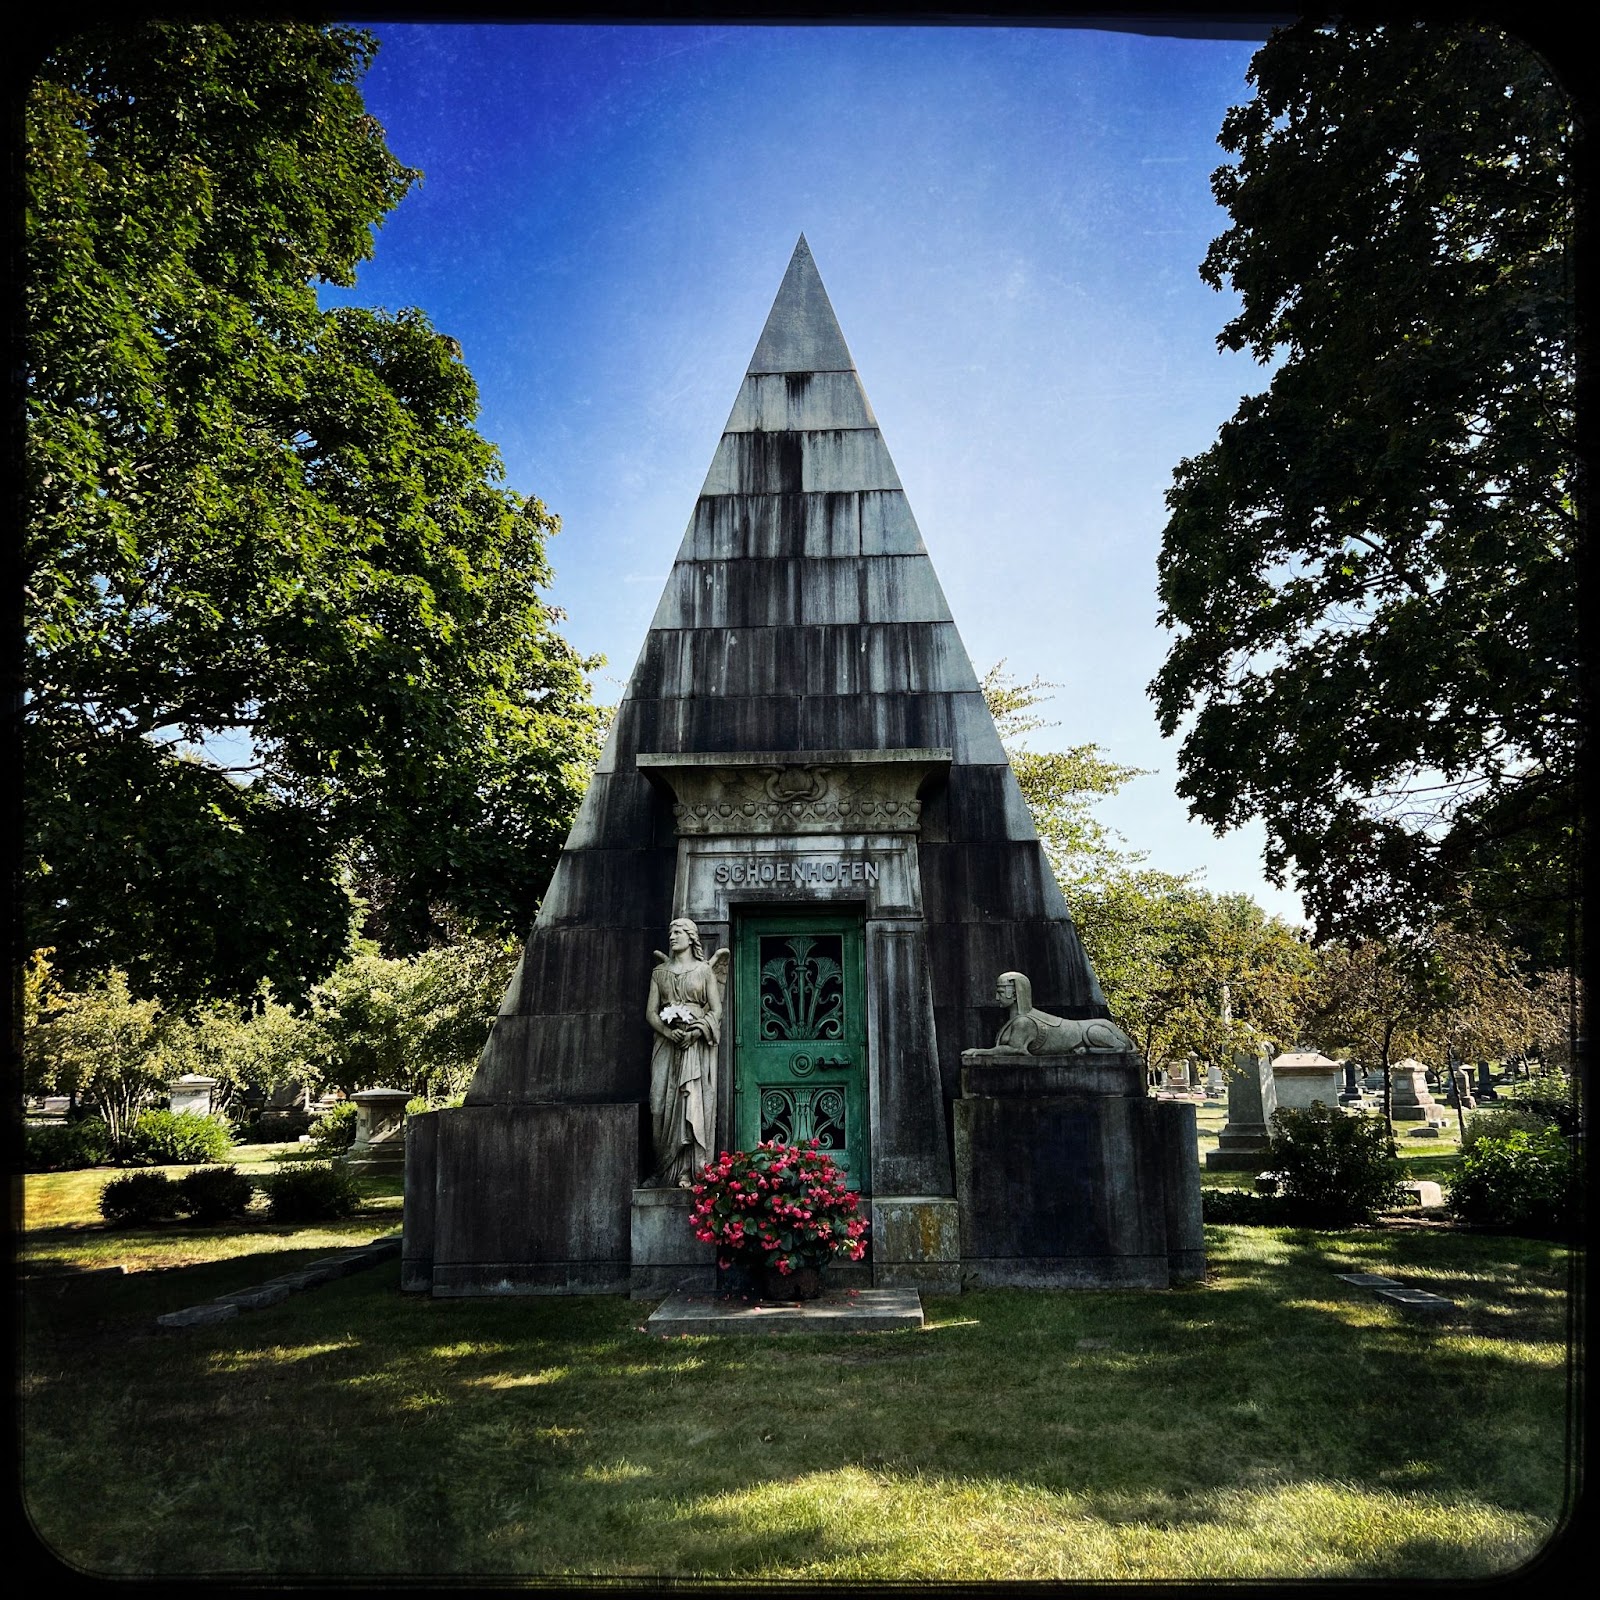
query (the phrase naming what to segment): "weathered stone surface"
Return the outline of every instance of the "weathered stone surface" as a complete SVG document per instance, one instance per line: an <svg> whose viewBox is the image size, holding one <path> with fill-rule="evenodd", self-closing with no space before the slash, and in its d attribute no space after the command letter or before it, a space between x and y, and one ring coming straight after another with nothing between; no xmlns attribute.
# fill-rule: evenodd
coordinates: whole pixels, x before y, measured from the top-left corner
<svg viewBox="0 0 1600 1600"><path fill-rule="evenodd" d="M999 838L1022 842L1038 839L1032 817L1009 765L965 764L952 768L945 786L929 796L925 804L921 835L925 842L963 844Z"/></svg>
<svg viewBox="0 0 1600 1600"><path fill-rule="evenodd" d="M1264 1055L1254 1056L1246 1052L1235 1052L1234 1071L1228 1082L1228 1120L1219 1137L1218 1149L1207 1153L1206 1166L1214 1170L1260 1170L1267 1158L1270 1120L1277 1108L1277 1094L1271 1059Z"/></svg>
<svg viewBox="0 0 1600 1600"><path fill-rule="evenodd" d="M876 1287L914 1288L924 1293L955 1293L961 1290L962 1278L959 1208L955 1199L940 1195L919 1196L878 1194L870 1204L873 1280Z"/></svg>
<svg viewBox="0 0 1600 1600"><path fill-rule="evenodd" d="M717 755L639 755L640 768L672 788L674 824L680 837L700 834L724 837L748 835L794 836L917 831L922 807L921 794L942 779L952 757L948 748L867 753L855 751L759 752Z"/></svg>
<svg viewBox="0 0 1600 1600"><path fill-rule="evenodd" d="M1049 869L914 520L805 245L797 249L688 525L647 638L530 939L461 1111L441 1114L431 1181L419 1144L417 1182L430 1183L437 1203L430 1249L407 1253L407 1282L427 1278L436 1294L576 1291L629 1286L629 1197L644 1173L639 1129L648 1092L651 1036L639 997L650 943L676 914L693 915L707 938L728 939L736 915L757 906L858 906L867 926L873 1171L880 1190L953 1198L947 1101L959 1092L960 1050L991 1042L999 1014L988 995L997 970L1022 969L1034 979L1039 1006L1064 1017L1105 1017L1105 1003ZM637 769L639 756L835 751L871 753L949 750L948 777L915 795L920 815L807 840L850 867L850 879L778 875L789 840L691 832L679 836L678 796ZM634 1134L545 1140L533 1127L577 1114L634 1118ZM557 1194L596 1195L613 1228L603 1249L568 1228ZM513 1229L506 1216L542 1216L546 1201L557 1208L546 1220ZM502 1218L478 1226L475 1208Z"/></svg>
<svg viewBox="0 0 1600 1600"><path fill-rule="evenodd" d="M405 1140L406 1157L403 1208L401 1274L402 1292L431 1292L436 1217L438 1111L431 1111L408 1117Z"/></svg>
<svg viewBox="0 0 1600 1600"><path fill-rule="evenodd" d="M969 1282L1025 1286L1166 1286L1169 1280L1163 1133L1153 1101L1113 1095L1064 1094L961 1099L954 1105L956 1186L961 1208L963 1261Z"/></svg>
<svg viewBox="0 0 1600 1600"><path fill-rule="evenodd" d="M877 422L854 370L772 373L751 372L744 380L724 432L876 428Z"/></svg>
<svg viewBox="0 0 1600 1600"><path fill-rule="evenodd" d="M225 1302L212 1302L161 1315L156 1318L158 1326L171 1329L177 1329L212 1324L236 1318L239 1313L238 1305Z"/></svg>
<svg viewBox="0 0 1600 1600"><path fill-rule="evenodd" d="M633 1191L630 1218L630 1292L635 1296L678 1291L708 1293L715 1288L715 1247L694 1237L688 1216L695 1197L686 1190L671 1188L638 1188Z"/></svg>
<svg viewBox="0 0 1600 1600"><path fill-rule="evenodd" d="M758 904L803 907L842 903L861 905L868 920L894 919L921 915L920 879L915 838L909 833L888 834L780 836L690 837L683 840L673 904L699 922L728 923L734 907Z"/></svg>
<svg viewBox="0 0 1600 1600"><path fill-rule="evenodd" d="M212 1111L212 1097L219 1080L202 1074L186 1073L169 1082L169 1109L175 1114L190 1114L209 1116Z"/></svg>
<svg viewBox="0 0 1600 1600"><path fill-rule="evenodd" d="M1154 1120L1161 1165L1169 1281L1175 1283L1203 1279L1206 1268L1198 1151L1196 1110L1192 1104L1145 1100Z"/></svg>
<svg viewBox="0 0 1600 1600"><path fill-rule="evenodd" d="M1431 1319L1443 1318L1455 1309L1455 1302L1428 1291L1401 1286L1390 1288L1377 1288L1376 1293L1378 1298L1395 1306L1403 1312Z"/></svg>
<svg viewBox="0 0 1600 1600"><path fill-rule="evenodd" d="M781 1333L870 1333L919 1328L924 1324L920 1300L915 1288L877 1288L826 1294L819 1300L797 1304L726 1301L701 1296L674 1294L644 1324L647 1334L663 1337L683 1335L755 1335Z"/></svg>
<svg viewBox="0 0 1600 1600"><path fill-rule="evenodd" d="M288 1285L280 1283L269 1283L254 1288L235 1292L217 1297L216 1304L231 1304L242 1310L255 1310L262 1309L286 1300L291 1292Z"/></svg>
<svg viewBox="0 0 1600 1600"><path fill-rule="evenodd" d="M434 1295L561 1292L625 1292L628 1286L630 1208L641 1159L641 1106L636 1103L464 1106L438 1112L436 1221L432 1276ZM581 1153L582 1182L576 1181L573 1158Z"/></svg>
<svg viewBox="0 0 1600 1600"><path fill-rule="evenodd" d="M1393 1120L1397 1122L1421 1122L1441 1127L1447 1119L1444 1110L1433 1098L1426 1085L1426 1069L1422 1063L1411 1057L1391 1067L1391 1106Z"/></svg>
<svg viewBox="0 0 1600 1600"><path fill-rule="evenodd" d="M862 555L926 554L926 549L909 503L903 492L863 492L860 497L860 530Z"/></svg>
<svg viewBox="0 0 1600 1600"><path fill-rule="evenodd" d="M749 373L816 373L854 369L854 364L804 236L800 237L748 368Z"/></svg>
<svg viewBox="0 0 1600 1600"><path fill-rule="evenodd" d="M408 1091L384 1087L375 1087L357 1092L352 1098L357 1108L357 1123L355 1139L346 1158L347 1164L359 1168L402 1166L404 1158L405 1108L411 1097Z"/></svg>
<svg viewBox="0 0 1600 1600"><path fill-rule="evenodd" d="M1342 1075L1338 1063L1317 1052L1289 1052L1273 1057L1272 1070L1278 1108L1305 1109L1318 1102L1330 1108L1337 1106L1342 1084Z"/></svg>
<svg viewBox="0 0 1600 1600"><path fill-rule="evenodd" d="M877 980L868 989L868 1010L873 1178L874 1189L889 1194L950 1194L953 1184L926 950L926 932L920 921L898 924L869 920L866 931L866 960Z"/></svg>
<svg viewBox="0 0 1600 1600"><path fill-rule="evenodd" d="M1135 1052L1120 1053L1100 1052L1071 1056L1041 1057L1019 1052L997 1054L970 1050L962 1053L961 1095L975 1097L1075 1094L1119 1095L1145 1098L1144 1059Z"/></svg>

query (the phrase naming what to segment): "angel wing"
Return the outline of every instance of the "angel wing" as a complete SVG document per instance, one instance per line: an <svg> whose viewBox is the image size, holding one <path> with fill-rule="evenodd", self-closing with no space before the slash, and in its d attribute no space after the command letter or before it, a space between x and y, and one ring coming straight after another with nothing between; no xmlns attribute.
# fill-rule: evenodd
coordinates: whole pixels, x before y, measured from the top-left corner
<svg viewBox="0 0 1600 1600"><path fill-rule="evenodd" d="M721 947L713 955L709 963L720 990L725 992L732 951L727 947Z"/></svg>
<svg viewBox="0 0 1600 1600"><path fill-rule="evenodd" d="M669 961L669 957L665 952L658 950L653 950L652 953L658 963L665 964Z"/></svg>

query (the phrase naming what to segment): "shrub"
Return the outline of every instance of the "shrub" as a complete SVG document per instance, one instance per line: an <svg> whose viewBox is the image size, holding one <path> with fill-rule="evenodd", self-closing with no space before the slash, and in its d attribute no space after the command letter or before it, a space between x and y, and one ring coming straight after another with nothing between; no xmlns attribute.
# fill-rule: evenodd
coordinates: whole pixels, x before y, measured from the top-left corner
<svg viewBox="0 0 1600 1600"><path fill-rule="evenodd" d="M405 1113L408 1117L436 1110L459 1107L464 1103L465 1091L442 1097L430 1098L425 1095L415 1096L407 1102Z"/></svg>
<svg viewBox="0 0 1600 1600"><path fill-rule="evenodd" d="M178 1188L165 1174L157 1172L134 1172L112 1179L103 1189L100 1200L100 1211L105 1220L112 1225L139 1225L174 1218L179 1212Z"/></svg>
<svg viewBox="0 0 1600 1600"><path fill-rule="evenodd" d="M275 1221L293 1222L331 1220L349 1216L359 1207L361 1195L353 1177L343 1166L336 1163L296 1163L284 1167L262 1179L261 1185L267 1196L269 1217Z"/></svg>
<svg viewBox="0 0 1600 1600"><path fill-rule="evenodd" d="M312 1118L300 1107L280 1110L263 1110L251 1122L235 1128L235 1142L248 1144L281 1143L293 1142L310 1129Z"/></svg>
<svg viewBox="0 0 1600 1600"><path fill-rule="evenodd" d="M24 1170L32 1172L60 1171L91 1167L105 1163L110 1155L109 1131L104 1121L96 1116L76 1122L26 1126L24 1137Z"/></svg>
<svg viewBox="0 0 1600 1600"><path fill-rule="evenodd" d="M1202 1213L1204 1222L1223 1224L1269 1225L1284 1221L1282 1202L1277 1197L1236 1189L1202 1189Z"/></svg>
<svg viewBox="0 0 1600 1600"><path fill-rule="evenodd" d="M1470 1150L1483 1140L1499 1141L1514 1130L1534 1134L1555 1125L1554 1119L1535 1109L1513 1104L1507 1106L1477 1111L1467 1123L1462 1142L1463 1153Z"/></svg>
<svg viewBox="0 0 1600 1600"><path fill-rule="evenodd" d="M226 1157L231 1145L226 1127L216 1119L196 1113L146 1110L136 1118L130 1130L125 1160L130 1165L192 1165L219 1161Z"/></svg>
<svg viewBox="0 0 1600 1600"><path fill-rule="evenodd" d="M1519 1085L1509 1092L1511 1106L1540 1116L1557 1127L1565 1136L1580 1132L1581 1106L1574 1096L1571 1080L1555 1073L1549 1073Z"/></svg>
<svg viewBox="0 0 1600 1600"><path fill-rule="evenodd" d="M1560 1230L1577 1215L1581 1204L1581 1173L1573 1162L1571 1146L1558 1127L1548 1124L1533 1132L1514 1127L1499 1137L1480 1137L1463 1155L1460 1173L1451 1183L1447 1203L1452 1214L1463 1221L1483 1226L1542 1233Z"/></svg>
<svg viewBox="0 0 1600 1600"><path fill-rule="evenodd" d="M176 1184L179 1208L200 1223L218 1222L245 1215L254 1194L254 1187L250 1180L231 1166L203 1166L186 1173Z"/></svg>
<svg viewBox="0 0 1600 1600"><path fill-rule="evenodd" d="M347 1100L336 1103L311 1129L313 1146L319 1155L330 1156L341 1154L352 1147L355 1140L358 1109L354 1101Z"/></svg>
<svg viewBox="0 0 1600 1600"><path fill-rule="evenodd" d="M1344 1226L1373 1220L1378 1211L1400 1203L1400 1179L1396 1163L1389 1155L1389 1129L1381 1117L1331 1109L1319 1101L1306 1109L1280 1109L1273 1116L1268 1158L1270 1166L1280 1174L1279 1197L1283 1220L1318 1226Z"/></svg>

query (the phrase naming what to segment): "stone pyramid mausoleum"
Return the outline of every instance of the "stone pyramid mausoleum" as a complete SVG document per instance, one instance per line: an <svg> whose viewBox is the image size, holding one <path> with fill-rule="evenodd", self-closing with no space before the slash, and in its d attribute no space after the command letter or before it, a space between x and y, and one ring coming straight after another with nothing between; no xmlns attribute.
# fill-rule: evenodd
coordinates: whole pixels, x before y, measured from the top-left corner
<svg viewBox="0 0 1600 1600"><path fill-rule="evenodd" d="M1041 846L807 244L800 238L745 374L636 665L463 1106L411 1119L407 1135L404 1285L439 1295L663 1290L712 1283L711 1253L689 1233L686 1191L658 1181L651 1094L653 1053L663 1049L646 1013L673 919L692 918L705 958L726 947L719 1036L705 1057L710 1150L746 1148L758 1138L820 1139L871 1203L872 1254L858 1281L950 1290L967 1281L1161 1284L1200 1269L1192 1108L1145 1099L1143 1069L1132 1056L1063 1056L1018 1078L962 1052L992 1045L1009 1012L995 997L1000 973L1025 973L1036 1010L1079 1023L1107 1017L1106 1004ZM1044 1141L1031 1156L991 1146L1024 1122Z"/></svg>

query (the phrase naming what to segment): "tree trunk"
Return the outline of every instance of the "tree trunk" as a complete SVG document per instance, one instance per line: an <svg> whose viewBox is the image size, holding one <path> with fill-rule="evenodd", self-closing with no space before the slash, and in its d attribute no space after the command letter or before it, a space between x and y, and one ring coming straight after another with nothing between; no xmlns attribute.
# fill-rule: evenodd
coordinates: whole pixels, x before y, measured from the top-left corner
<svg viewBox="0 0 1600 1600"><path fill-rule="evenodd" d="M1394 1025L1392 1022L1385 1025L1381 1049L1383 1112L1388 1132L1389 1153L1392 1158L1398 1155L1398 1148L1394 1131L1392 1103L1392 1075L1390 1061L1390 1051Z"/></svg>
<svg viewBox="0 0 1600 1600"><path fill-rule="evenodd" d="M1461 1084L1456 1075L1457 1063L1454 1049L1450 1047L1447 1051L1447 1070L1457 1113L1459 1135L1463 1146L1465 1142L1465 1129L1463 1095Z"/></svg>

